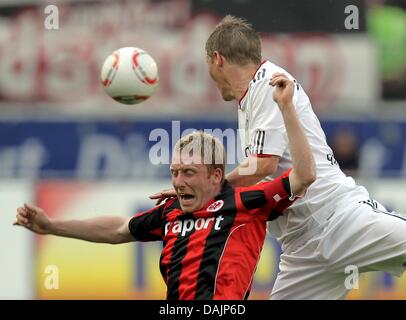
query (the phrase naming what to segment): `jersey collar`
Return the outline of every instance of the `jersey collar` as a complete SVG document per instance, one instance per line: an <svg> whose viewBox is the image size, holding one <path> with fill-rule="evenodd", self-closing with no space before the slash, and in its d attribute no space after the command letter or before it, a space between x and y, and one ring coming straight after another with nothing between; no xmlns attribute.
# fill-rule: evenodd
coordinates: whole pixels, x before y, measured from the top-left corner
<svg viewBox="0 0 406 320"><path fill-rule="evenodd" d="M245 97L248 91L249 87L249 84L245 91L241 98L240 98L238 102L239 108L240 109L242 110L242 106L241 103L242 101ZM254 75L251 80L252 81L255 77L258 71L262 66L263 64L267 62L267 60L263 60L259 66L257 68L254 74Z"/></svg>
<svg viewBox="0 0 406 320"><path fill-rule="evenodd" d="M215 202L219 200L220 200L224 199L229 192L233 190L233 187L229 184L227 180L224 180L220 193L215 196L215 197L211 199L206 203L202 209L198 210L199 211L207 211L207 208Z"/></svg>

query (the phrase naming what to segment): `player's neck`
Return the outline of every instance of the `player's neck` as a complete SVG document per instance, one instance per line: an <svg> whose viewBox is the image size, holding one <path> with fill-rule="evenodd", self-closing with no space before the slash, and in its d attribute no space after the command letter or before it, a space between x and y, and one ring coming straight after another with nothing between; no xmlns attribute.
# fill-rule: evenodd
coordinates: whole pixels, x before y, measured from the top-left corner
<svg viewBox="0 0 406 320"><path fill-rule="evenodd" d="M218 185L220 186L215 187L212 191L205 194L203 199L202 200L202 206L198 209L199 211L205 209L203 208L207 208L216 196L220 194L222 190L222 185ZM185 213L192 213L194 212L182 211Z"/></svg>
<svg viewBox="0 0 406 320"><path fill-rule="evenodd" d="M221 193L223 184L219 184L221 185L218 185L215 189L214 193L213 198L219 194Z"/></svg>
<svg viewBox="0 0 406 320"><path fill-rule="evenodd" d="M206 198L205 205L206 205L214 198L221 193L223 184L222 184L218 185L218 186L214 188L212 193L207 195L207 200Z"/></svg>
<svg viewBox="0 0 406 320"><path fill-rule="evenodd" d="M242 98L246 91L250 82L253 78L257 69L258 69L258 65L253 64L249 64L245 66L239 66L233 65L229 70L229 82L235 98L238 102Z"/></svg>

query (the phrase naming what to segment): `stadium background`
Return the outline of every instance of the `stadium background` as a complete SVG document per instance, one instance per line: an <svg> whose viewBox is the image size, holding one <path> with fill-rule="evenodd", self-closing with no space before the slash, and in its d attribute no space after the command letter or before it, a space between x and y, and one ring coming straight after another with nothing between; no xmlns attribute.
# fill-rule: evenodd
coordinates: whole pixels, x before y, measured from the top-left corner
<svg viewBox="0 0 406 320"><path fill-rule="evenodd" d="M341 1L337 0L283 1L236 0L232 1L189 0L149 1L53 1L59 10L59 30L47 30L44 26L46 1L24 0L0 0L0 299L164 299L166 290L158 269L160 243L130 244L116 246L95 244L54 237L37 237L22 229L11 226L18 206L25 202L36 203L57 218L84 218L104 214L131 215L154 205L146 196L170 186L167 166L152 164L149 157L154 142L149 134L156 128L164 128L172 137L187 128L206 129L236 129L235 105L222 101L206 70L204 44L212 29L225 13L246 17L260 31L263 39L263 57L283 66L295 76L309 94L340 166L369 188L372 195L389 208L405 213L406 135L406 1ZM122 46L137 46L149 51L159 64L160 87L151 99L138 106L119 105L103 94L99 81L99 70L105 56ZM359 287L350 293L348 299L406 299L406 277L394 278L388 274L376 272L361 276ZM251 299L266 299L275 279L280 248L276 242L268 237L255 277ZM345 7L355 5L359 13L358 29L347 30ZM59 273L58 290L45 288L50 266L57 266Z"/></svg>

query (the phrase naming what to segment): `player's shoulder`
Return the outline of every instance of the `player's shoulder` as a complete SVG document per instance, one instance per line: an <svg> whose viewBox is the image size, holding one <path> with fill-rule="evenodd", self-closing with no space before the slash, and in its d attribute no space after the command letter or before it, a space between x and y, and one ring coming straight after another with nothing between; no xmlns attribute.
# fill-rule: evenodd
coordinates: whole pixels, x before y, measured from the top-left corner
<svg viewBox="0 0 406 320"><path fill-rule="evenodd" d="M249 85L248 91L250 96L256 95L265 90L267 93L270 88L269 81L271 79L272 75L278 72L286 74L289 79L294 80L294 79L286 70L279 66L273 63L268 60L264 60L258 68L254 76Z"/></svg>
<svg viewBox="0 0 406 320"><path fill-rule="evenodd" d="M164 217L168 214L174 210L179 209L181 209L178 197L173 197L168 199L164 202L165 203L161 205L162 215Z"/></svg>
<svg viewBox="0 0 406 320"><path fill-rule="evenodd" d="M256 209L261 207L265 205L267 201L267 198L264 189L264 184L265 183L261 182L260 183L250 186L246 186L238 187L236 188L236 192L238 195L243 206L247 209Z"/></svg>
<svg viewBox="0 0 406 320"><path fill-rule="evenodd" d="M269 97L266 99L272 99L273 87L269 83L270 80L275 73L282 73L286 75L288 79L289 79L295 83L296 88L294 96L294 100L298 102L298 99L304 103L309 103L308 98L296 79L285 69L273 63L266 59L259 67L249 85L248 90L248 94L246 95L248 98L246 102L251 101L254 99L264 99L265 97Z"/></svg>

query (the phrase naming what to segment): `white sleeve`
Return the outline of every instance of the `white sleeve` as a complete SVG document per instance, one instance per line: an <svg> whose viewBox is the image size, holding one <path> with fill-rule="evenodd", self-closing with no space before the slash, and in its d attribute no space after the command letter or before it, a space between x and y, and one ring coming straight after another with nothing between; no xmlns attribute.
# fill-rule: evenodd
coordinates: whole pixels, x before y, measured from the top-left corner
<svg viewBox="0 0 406 320"><path fill-rule="evenodd" d="M250 107L252 108L251 112L250 127L252 140L250 142L251 148L250 152L254 155L273 155L282 156L285 150L288 146L288 138L282 115L277 104L273 99L273 92L274 88L269 84L269 79L264 79L259 82L255 83L252 89L252 93ZM296 89L293 99L294 105L297 98L297 91Z"/></svg>

